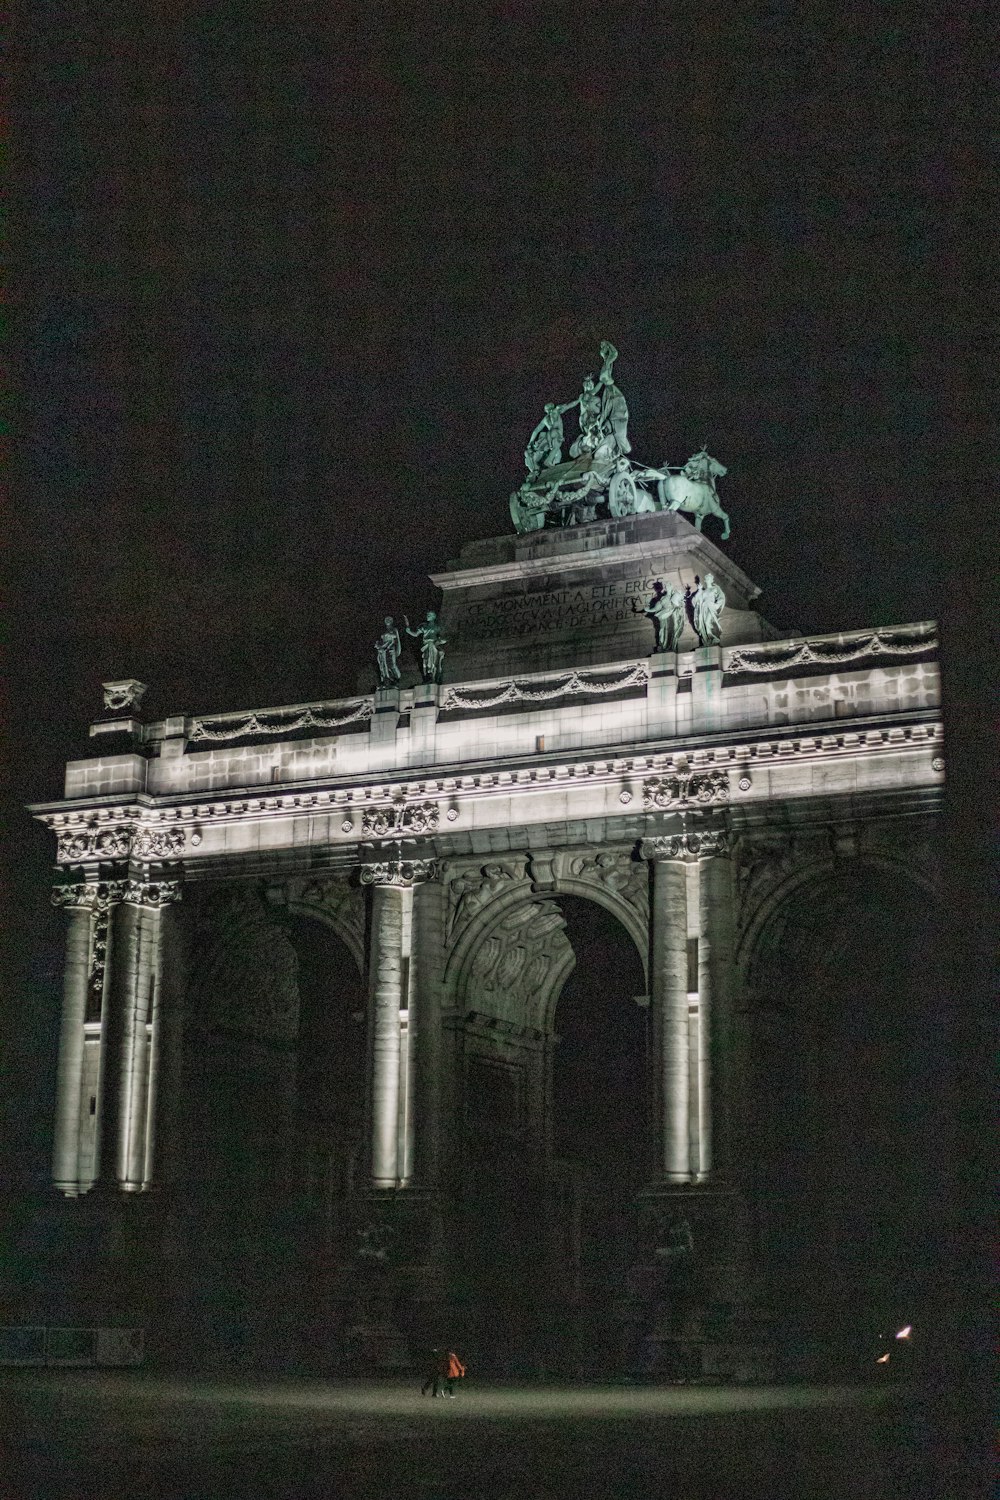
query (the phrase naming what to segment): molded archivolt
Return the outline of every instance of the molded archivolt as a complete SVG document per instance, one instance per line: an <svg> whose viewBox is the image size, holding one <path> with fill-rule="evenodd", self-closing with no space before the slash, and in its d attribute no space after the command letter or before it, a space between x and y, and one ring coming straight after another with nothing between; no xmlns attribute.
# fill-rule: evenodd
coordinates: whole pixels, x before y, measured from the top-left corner
<svg viewBox="0 0 1000 1500"><path fill-rule="evenodd" d="M566 923L557 905L559 896L575 896L598 903L620 922L634 942L645 970L648 955L647 866L631 861L629 850L595 852L587 848L550 854L533 853L483 865L453 866L445 873L449 889L448 934L452 944L445 966L445 985L459 1011L491 1015L515 1025L550 1034L559 994L576 961L564 931Z"/></svg>
<svg viewBox="0 0 1000 1500"><path fill-rule="evenodd" d="M933 947L938 905L926 870L870 855L809 863L786 874L758 908L744 949L745 999L737 1009L734 1044L740 1060L732 1103L739 1173L743 1175L772 1297L829 1328L830 1320L868 1316L876 1306L906 1305L919 1291L921 1272L915 1253L926 1209L926 1165L932 1156L926 1102L935 1072Z"/></svg>
<svg viewBox="0 0 1000 1500"><path fill-rule="evenodd" d="M813 885L818 897L821 888L862 869L886 872L908 881L934 898L939 892L939 879L929 826L905 827L889 823L835 828L825 827L796 834L786 830L761 830L758 834L741 836L736 849L738 894L737 963L744 974L750 977L761 938L777 913L793 901L802 887Z"/></svg>
<svg viewBox="0 0 1000 1500"><path fill-rule="evenodd" d="M357 966L359 974L363 977L365 973L365 915L364 892L344 879L296 879L288 882L278 896L289 916L314 918L331 928L346 946Z"/></svg>

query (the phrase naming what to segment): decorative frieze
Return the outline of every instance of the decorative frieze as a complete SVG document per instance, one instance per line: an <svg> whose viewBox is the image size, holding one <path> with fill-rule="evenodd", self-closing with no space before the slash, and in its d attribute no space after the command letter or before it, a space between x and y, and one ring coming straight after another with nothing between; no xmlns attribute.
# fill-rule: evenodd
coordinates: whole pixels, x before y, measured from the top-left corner
<svg viewBox="0 0 1000 1500"><path fill-rule="evenodd" d="M397 800L391 807L365 808L362 814L362 834L366 837L383 838L404 835L417 835L436 832L440 815L439 807L429 800L416 805Z"/></svg>
<svg viewBox="0 0 1000 1500"><path fill-rule="evenodd" d="M131 857L147 860L168 858L181 852L185 844L185 831L179 828L156 830L145 828L138 830L132 844Z"/></svg>
<svg viewBox="0 0 1000 1500"><path fill-rule="evenodd" d="M644 860L666 859L678 859L727 854L730 846L729 835L725 829L707 829L659 836L643 839L640 844L640 852Z"/></svg>
<svg viewBox="0 0 1000 1500"><path fill-rule="evenodd" d="M368 863L361 866L360 877L362 884L375 886L406 887L435 878L437 867L436 860L406 860L398 859Z"/></svg>
<svg viewBox="0 0 1000 1500"><path fill-rule="evenodd" d="M553 683L508 680L497 689L481 693L464 693L456 688L446 690L441 706L442 711L461 709L482 711L510 703L541 703L568 696L609 694L637 687L645 688L648 681L648 665L644 662L636 662L623 671L619 668L611 677L605 672L572 670Z"/></svg>
<svg viewBox="0 0 1000 1500"><path fill-rule="evenodd" d="M82 829L65 830L57 838L57 863L70 864L96 860L117 860L131 857L144 860L168 858L180 853L185 846L186 834L183 828L153 829L144 827L136 829L135 825L122 825L110 827L96 827L91 824Z"/></svg>
<svg viewBox="0 0 1000 1500"><path fill-rule="evenodd" d="M74 908L87 907L96 912L105 912L113 905L125 899L129 882L122 880L87 882L56 886L51 893L51 904L58 908Z"/></svg>
<svg viewBox="0 0 1000 1500"><path fill-rule="evenodd" d="M660 810L697 805L708 805L729 800L729 775L721 771L688 773L680 772L671 776L649 778L643 782L644 807L648 810Z"/></svg>
<svg viewBox="0 0 1000 1500"><path fill-rule="evenodd" d="M188 736L189 742L208 741L220 743L250 736L273 736L294 733L303 729L336 730L356 722L371 720L374 712L374 700L370 696L344 705L345 713L324 714L320 706L312 707L291 714L278 712L267 714L252 712L238 717L193 718Z"/></svg>
<svg viewBox="0 0 1000 1500"><path fill-rule="evenodd" d="M68 831L60 835L57 844L57 863L74 863L92 859L119 859L127 857L132 846L134 829L130 826L99 829L89 828L82 830Z"/></svg>
<svg viewBox="0 0 1000 1500"><path fill-rule="evenodd" d="M129 879L124 899L128 904L159 908L180 900L182 887L180 881L169 881L147 882Z"/></svg>
<svg viewBox="0 0 1000 1500"><path fill-rule="evenodd" d="M930 632L914 640L883 632L874 632L869 636L843 647L805 642L794 648L775 651L735 649L728 654L724 665L728 672L773 673L803 665L840 665L870 657L915 654L935 649L937 645L936 633Z"/></svg>
<svg viewBox="0 0 1000 1500"><path fill-rule="evenodd" d="M111 881L89 882L58 886L53 889L51 899L53 906L68 908L88 907L98 913L105 912L113 905L123 901L133 905L160 907L179 900L181 896L181 881L162 881L148 882L132 879Z"/></svg>

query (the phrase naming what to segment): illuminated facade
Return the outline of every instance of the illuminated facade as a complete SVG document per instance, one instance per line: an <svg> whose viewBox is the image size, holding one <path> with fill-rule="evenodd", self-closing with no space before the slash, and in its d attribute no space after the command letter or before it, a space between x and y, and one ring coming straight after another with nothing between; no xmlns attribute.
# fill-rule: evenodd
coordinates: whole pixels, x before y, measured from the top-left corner
<svg viewBox="0 0 1000 1500"><path fill-rule="evenodd" d="M137 684L109 684L107 713L91 727L94 756L68 764L63 800L31 809L53 832L67 936L53 1175L61 1194L88 1199L112 1188L147 1200L164 1280L211 1281L212 1244L225 1243L251 1283L255 1236L291 1257L283 1272L272 1254L247 1296L273 1311L275 1279L310 1284L290 1318L331 1330L378 1362L440 1325L484 1328L490 1302L511 1325L517 1296L549 1309L527 1340L552 1350L579 1310L601 1323L606 1360L665 1368L673 1345L750 1347L749 1308L772 1315L786 1277L837 1279L858 1247L845 1226L838 1164L853 1152L830 1071L854 1066L828 1027L871 962L865 1007L889 1014L893 956L852 953L852 930L907 892L917 928L935 887L933 830L943 777L936 637L929 623L780 639L753 607L757 590L724 552L679 515L661 510L472 543L441 575L444 681L402 684L341 701L144 723ZM600 981L623 1060L619 1082L585 1059L599 1091L581 1102L560 1072L561 1004L587 909L619 935L621 992ZM689 608L677 650L657 651L647 604L657 579L688 593L710 571L726 593L718 644L699 645ZM604 1090L619 1088L624 1125L604 1166L611 1213L595 1208L584 1141ZM807 1226L803 1246L790 1248L789 1222ZM515 1235L503 1219L528 1215Z"/></svg>

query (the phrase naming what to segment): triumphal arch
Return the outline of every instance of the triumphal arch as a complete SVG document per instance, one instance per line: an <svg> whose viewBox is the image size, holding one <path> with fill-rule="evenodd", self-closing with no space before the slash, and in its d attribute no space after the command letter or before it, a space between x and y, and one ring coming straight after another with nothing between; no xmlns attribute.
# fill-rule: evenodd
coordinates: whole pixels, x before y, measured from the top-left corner
<svg viewBox="0 0 1000 1500"><path fill-rule="evenodd" d="M66 911L66 953L54 1131L53 1180L72 1213L102 1215L101 1255L138 1236L148 1269L130 1313L175 1339L393 1363L426 1341L449 1336L503 1367L675 1369L764 1363L792 1309L827 1327L842 1303L919 1282L912 1229L917 1206L926 932L935 900L934 823L944 777L935 628L927 622L786 637L768 624L729 542L724 466L704 450L680 467L634 461L610 344L575 402L550 403L529 441L509 534L470 543L434 577L442 605L414 626L389 600L374 689L338 701L147 720L137 681L108 683L88 756L67 765L63 800L32 808L56 838L55 903Z"/></svg>

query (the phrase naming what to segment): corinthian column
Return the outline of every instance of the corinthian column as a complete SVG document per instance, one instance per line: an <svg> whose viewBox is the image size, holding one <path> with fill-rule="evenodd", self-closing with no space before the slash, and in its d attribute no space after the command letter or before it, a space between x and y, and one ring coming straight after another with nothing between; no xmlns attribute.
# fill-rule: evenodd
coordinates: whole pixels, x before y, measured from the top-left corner
<svg viewBox="0 0 1000 1500"><path fill-rule="evenodd" d="M87 1009L93 951L94 905L98 886L79 884L55 888L52 894L53 905L67 907L68 921L63 977L63 997L57 1069L53 1154L53 1182L57 1189L68 1196L76 1197L80 1190L79 1150Z"/></svg>
<svg viewBox="0 0 1000 1500"><path fill-rule="evenodd" d="M699 852L699 914L698 981L702 1031L707 1059L702 1081L703 1100L700 1168L704 1175L728 1166L731 1029L731 1000L735 917L731 866L724 832L702 836Z"/></svg>
<svg viewBox="0 0 1000 1500"><path fill-rule="evenodd" d="M640 850L652 864L651 935L651 986L653 1134L656 1176L671 1184L691 1180L689 1107L690 1097L688 1015L687 871L680 837L644 839Z"/></svg>
<svg viewBox="0 0 1000 1500"><path fill-rule="evenodd" d="M413 1086L413 1179L416 1186L432 1189L438 1185L440 1161L441 1067L442 1061L441 976L444 948L444 929L443 888L437 880L428 880L416 886L413 895L412 953L410 971L409 1025Z"/></svg>
<svg viewBox="0 0 1000 1500"><path fill-rule="evenodd" d="M405 1121L401 1118L401 1042L400 1011L409 1005L409 974L414 884L430 875L432 866L422 861L397 860L362 866L361 881L374 887L369 972L368 1081L366 1111L370 1187L382 1189L400 1186L406 1171Z"/></svg>
<svg viewBox="0 0 1000 1500"><path fill-rule="evenodd" d="M151 1185L159 1025L160 951L161 909L180 896L180 883L129 881L124 900L115 913L111 935L109 1000L103 1033L104 1070L100 1160L102 1177L106 1188L116 1183L123 1191L142 1192Z"/></svg>

